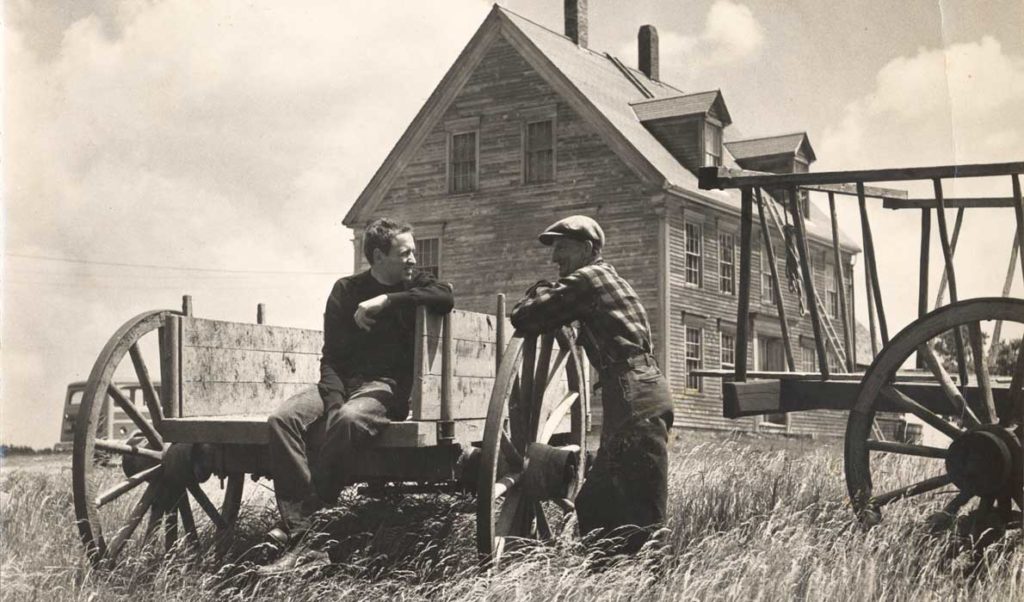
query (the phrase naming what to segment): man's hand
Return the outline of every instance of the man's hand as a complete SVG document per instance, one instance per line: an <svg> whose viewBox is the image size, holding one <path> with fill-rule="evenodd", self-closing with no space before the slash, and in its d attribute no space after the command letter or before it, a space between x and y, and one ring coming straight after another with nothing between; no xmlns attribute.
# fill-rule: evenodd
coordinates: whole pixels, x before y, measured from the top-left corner
<svg viewBox="0 0 1024 602"><path fill-rule="evenodd" d="M375 316L388 306L389 302L387 295L383 294L361 302L358 306L354 316L354 320L357 326L364 330L369 331L376 322Z"/></svg>
<svg viewBox="0 0 1024 602"><path fill-rule="evenodd" d="M534 297L539 293L556 286L554 284L546 280L540 280L526 290L525 297L531 298Z"/></svg>

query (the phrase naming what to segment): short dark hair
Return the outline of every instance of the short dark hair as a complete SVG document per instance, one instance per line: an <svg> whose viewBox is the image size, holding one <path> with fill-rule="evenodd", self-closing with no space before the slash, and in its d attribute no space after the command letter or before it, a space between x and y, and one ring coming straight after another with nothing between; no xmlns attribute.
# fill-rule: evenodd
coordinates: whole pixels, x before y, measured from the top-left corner
<svg viewBox="0 0 1024 602"><path fill-rule="evenodd" d="M373 249L380 249L384 254L388 254L392 247L393 240L396 236L412 231L412 226L405 222L384 217L371 221L365 229L363 239L363 249L364 255L370 264L373 265Z"/></svg>

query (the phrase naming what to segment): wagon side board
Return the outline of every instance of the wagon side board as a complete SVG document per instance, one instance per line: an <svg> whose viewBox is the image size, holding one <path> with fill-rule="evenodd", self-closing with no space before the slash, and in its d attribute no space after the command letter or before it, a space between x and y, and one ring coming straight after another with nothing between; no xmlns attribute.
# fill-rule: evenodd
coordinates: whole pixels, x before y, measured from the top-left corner
<svg viewBox="0 0 1024 602"><path fill-rule="evenodd" d="M855 381L763 380L755 380L746 382L723 382L723 415L728 418L736 418L774 413L784 413L811 410L850 410L855 404L860 388L860 383ZM948 400L939 385L917 382L895 384L897 388L927 408L939 414L954 415L959 413L955 406ZM1008 387L993 387L993 394L997 408L1001 415L1011 404ZM980 388L968 385L966 392L967 401L975 406L981 401ZM883 398L876 401L875 410L890 412L903 411Z"/></svg>

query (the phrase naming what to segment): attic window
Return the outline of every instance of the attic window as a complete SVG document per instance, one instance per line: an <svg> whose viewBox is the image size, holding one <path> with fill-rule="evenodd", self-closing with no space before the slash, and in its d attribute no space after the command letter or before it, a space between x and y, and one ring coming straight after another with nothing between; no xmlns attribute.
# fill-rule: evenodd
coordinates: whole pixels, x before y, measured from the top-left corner
<svg viewBox="0 0 1024 602"><path fill-rule="evenodd" d="M704 122L704 134L703 138L704 152L704 166L717 167L722 165L722 126L714 121L708 120Z"/></svg>
<svg viewBox="0 0 1024 602"><path fill-rule="evenodd" d="M554 157L555 153L554 134L554 120L548 120L525 123L524 142L524 180L526 184L554 181Z"/></svg>
<svg viewBox="0 0 1024 602"><path fill-rule="evenodd" d="M450 139L449 172L449 190L453 193L471 192L477 190L477 131L459 133L452 133Z"/></svg>

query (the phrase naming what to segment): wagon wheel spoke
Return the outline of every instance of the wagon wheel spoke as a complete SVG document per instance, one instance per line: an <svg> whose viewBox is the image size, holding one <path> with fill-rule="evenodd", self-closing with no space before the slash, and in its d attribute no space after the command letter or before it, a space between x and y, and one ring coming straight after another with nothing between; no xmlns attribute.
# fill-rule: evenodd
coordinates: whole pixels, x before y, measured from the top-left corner
<svg viewBox="0 0 1024 602"><path fill-rule="evenodd" d="M535 437L544 401L545 394L549 386L549 379L554 379L556 373L550 365L554 342L554 335L546 334L541 337L541 348L536 363L533 390L528 407L529 419L527 423L529 437Z"/></svg>
<svg viewBox="0 0 1024 602"><path fill-rule="evenodd" d="M150 422L145 419L127 396L115 385L111 383L108 388L108 390L115 402L125 413L139 429L149 442L154 449L163 449L163 442L161 437Z"/></svg>
<svg viewBox="0 0 1024 602"><path fill-rule="evenodd" d="M152 422L156 430L159 431L162 425L163 415L158 394L153 383L147 366L142 355L137 341L130 346L129 351L130 357L139 383L141 387L145 403L149 413Z"/></svg>
<svg viewBox="0 0 1024 602"><path fill-rule="evenodd" d="M979 402L981 419L990 424L995 424L999 420L995 407L987 362L983 347L983 339L979 321L975 321L968 324L968 338L972 356L974 360L975 373L981 396Z"/></svg>
<svg viewBox="0 0 1024 602"><path fill-rule="evenodd" d="M552 531L544 512L543 505L538 499L533 502L533 510L536 517L538 535L541 539L546 540L552 539Z"/></svg>
<svg viewBox="0 0 1024 602"><path fill-rule="evenodd" d="M155 505L152 505L149 510L149 515L146 528L143 537L143 542L148 543L150 539L163 522L164 512Z"/></svg>
<svg viewBox="0 0 1024 602"><path fill-rule="evenodd" d="M527 498L521 487L516 487L507 493L496 523L496 532L503 536L529 533L529 528L533 518L532 501Z"/></svg>
<svg viewBox="0 0 1024 602"><path fill-rule="evenodd" d="M185 530L187 539L191 545L198 547L199 539L190 503L187 495L179 499L177 511L180 515L182 525Z"/></svg>
<svg viewBox="0 0 1024 602"><path fill-rule="evenodd" d="M508 491L513 489L521 478L521 473L514 473L501 477L494 485L494 500L506 495Z"/></svg>
<svg viewBox="0 0 1024 602"><path fill-rule="evenodd" d="M124 443L103 439L95 440L95 449L127 456L146 457L158 461L162 460L163 454L161 451L143 447L130 443Z"/></svg>
<svg viewBox="0 0 1024 602"><path fill-rule="evenodd" d="M537 337L531 336L525 338L523 343L522 364L519 372L518 393L515 406L509 401L509 413L512 439L518 449L525 453L528 442L528 432L534 397L534 386L536 365Z"/></svg>
<svg viewBox="0 0 1024 602"><path fill-rule="evenodd" d="M537 438L538 442L547 443L551 438L563 420L567 412L569 412L574 403L579 399L579 392L570 392L554 407L547 417Z"/></svg>
<svg viewBox="0 0 1024 602"><path fill-rule="evenodd" d="M967 403L963 396L956 386L929 344L922 344L918 349L918 353L923 357L927 366L939 383L941 389L947 398L959 412L965 425L972 427L980 426L981 422Z"/></svg>
<svg viewBox="0 0 1024 602"><path fill-rule="evenodd" d="M949 422L925 407L894 387L890 385L882 388L881 394L900 409L900 411L913 414L937 430L954 439L963 434L964 430Z"/></svg>
<svg viewBox="0 0 1024 602"><path fill-rule="evenodd" d="M512 469L521 471L524 464L524 460L522 454L518 451L506 432L503 431L501 435L500 446L503 457L506 462Z"/></svg>
<svg viewBox="0 0 1024 602"><path fill-rule="evenodd" d="M177 514L176 509L178 503L174 503L164 514L164 545L165 551L170 551L174 546L177 540L178 528Z"/></svg>
<svg viewBox="0 0 1024 602"><path fill-rule="evenodd" d="M878 495L872 496L869 503L879 507L897 499L910 497L935 490L952 483L952 477L948 475L942 475L928 479Z"/></svg>
<svg viewBox="0 0 1024 602"><path fill-rule="evenodd" d="M1006 426L1013 424L1024 425L1024 344L1022 344L1018 352L1011 381L1009 396L1010 400L1011 415L1007 416L1001 416L1000 423Z"/></svg>
<svg viewBox="0 0 1024 602"><path fill-rule="evenodd" d="M233 473L228 476L222 509L222 516L225 522L229 525L234 525L238 518L240 512L242 495L245 482L245 474Z"/></svg>
<svg viewBox="0 0 1024 602"><path fill-rule="evenodd" d="M197 483L190 483L187 487L192 496L208 516L218 529L223 529L228 526L224 519L205 493Z"/></svg>
<svg viewBox="0 0 1024 602"><path fill-rule="evenodd" d="M944 505L943 509L930 515L926 520L926 524L933 533L938 533L951 527L959 512L973 497L973 494L961 491Z"/></svg>
<svg viewBox="0 0 1024 602"><path fill-rule="evenodd" d="M127 478L123 481L99 494L94 500L95 507L99 508L119 498L143 483L149 482L158 478L162 475L163 468L161 465L153 466Z"/></svg>
<svg viewBox="0 0 1024 602"><path fill-rule="evenodd" d="M903 443L872 440L867 440L866 445L869 450L876 451L893 453L912 456L943 459L947 457L949 449L920 445Z"/></svg>
<svg viewBox="0 0 1024 602"><path fill-rule="evenodd" d="M130 513L126 523L118 532L107 548L106 557L109 561L115 560L140 523L151 507L159 489L158 485L150 484L142 496L138 501Z"/></svg>

